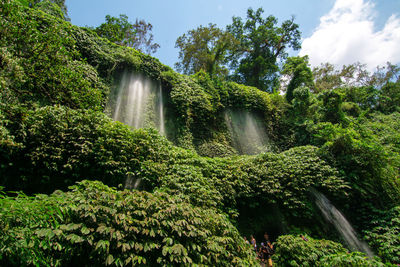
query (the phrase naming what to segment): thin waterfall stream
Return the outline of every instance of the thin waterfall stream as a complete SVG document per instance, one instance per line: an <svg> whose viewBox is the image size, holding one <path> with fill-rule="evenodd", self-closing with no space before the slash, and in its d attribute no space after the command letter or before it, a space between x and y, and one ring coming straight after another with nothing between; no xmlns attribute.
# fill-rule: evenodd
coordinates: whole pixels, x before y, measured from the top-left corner
<svg viewBox="0 0 400 267"><path fill-rule="evenodd" d="M161 83L153 80L143 75L126 72L122 75L120 83L114 95L110 99L108 106L110 112L113 119L124 123L136 129L140 128L151 127L156 128L161 135L166 135L165 122L165 117L163 93ZM136 189L140 188L141 178L137 177L128 176L125 181L125 188Z"/></svg>
<svg viewBox="0 0 400 267"><path fill-rule="evenodd" d="M161 83L159 86L159 128L158 126L160 134L165 136L165 128L164 103L162 89Z"/></svg>
<svg viewBox="0 0 400 267"><path fill-rule="evenodd" d="M257 117L249 111L243 110L235 110L237 111L227 110L224 115L225 122L233 141L233 145L237 150L241 154L246 154L251 155L270 150L270 144L268 136L264 128Z"/></svg>
<svg viewBox="0 0 400 267"><path fill-rule="evenodd" d="M318 207L321 211L325 219L331 223L336 229L348 246L352 250L360 251L366 253L369 257L373 257L374 255L373 253L366 243L358 239L356 232L348 221L340 211L327 199L325 195L314 189L310 191L315 197L315 202Z"/></svg>
<svg viewBox="0 0 400 267"><path fill-rule="evenodd" d="M145 76L140 74L124 73L121 79L120 85L118 87L114 99L111 99L108 107L111 112L113 120L117 120L137 129L147 127L152 127L157 128L161 135L165 135L165 125L163 96L161 84Z"/></svg>

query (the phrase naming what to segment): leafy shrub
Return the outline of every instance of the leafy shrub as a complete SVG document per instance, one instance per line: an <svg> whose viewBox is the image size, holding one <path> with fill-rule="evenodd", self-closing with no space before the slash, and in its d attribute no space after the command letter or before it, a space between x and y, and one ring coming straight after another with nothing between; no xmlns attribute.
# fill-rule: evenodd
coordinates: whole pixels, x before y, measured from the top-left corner
<svg viewBox="0 0 400 267"><path fill-rule="evenodd" d="M325 256L342 252L344 254L347 250L340 244L332 241L326 240L319 240L306 236L308 241L303 240L300 236L287 235L283 235L278 238L274 245L276 253L272 257L274 263L278 266L317 266L318 262Z"/></svg>
<svg viewBox="0 0 400 267"><path fill-rule="evenodd" d="M30 198L20 194L15 198L2 196L0 200L1 209L0 218L2 238L0 242L1 260L3 264L55 266L77 265L82 266L108 265L119 266L131 265L162 266L199 264L204 265L225 265L248 266L256 263L251 251L232 224L224 216L216 214L213 209L196 208L181 200L165 194L133 191L118 191L99 182L83 181L71 187L71 191L66 193L58 191L50 196L42 195Z"/></svg>
<svg viewBox="0 0 400 267"><path fill-rule="evenodd" d="M231 156L235 154L237 154L236 150L229 145L224 142L215 140L209 142L205 142L199 146L197 150L198 152L201 156L216 157L222 157Z"/></svg>
<svg viewBox="0 0 400 267"><path fill-rule="evenodd" d="M56 4L55 3L48 0L43 0L35 5L35 8L43 11L44 12L57 18L64 19L64 14L60 7Z"/></svg>
<svg viewBox="0 0 400 267"><path fill-rule="evenodd" d="M326 267L339 267L343 266L356 267L372 267L385 266L380 260L380 259L376 257L373 259L369 258L364 254L360 252L354 252L350 253L341 253L324 256L318 263L317 266Z"/></svg>
<svg viewBox="0 0 400 267"><path fill-rule="evenodd" d="M295 148L279 154L267 153L254 157L242 157L219 159L203 158L192 152L177 148L153 130L141 130L132 131L125 125L113 121L101 113L88 110L74 110L64 107L48 107L28 112L22 123L21 129L13 133L16 140L21 146L16 147L12 159L8 150L0 151L6 160L2 166L1 184L9 190L23 190L27 192L51 192L56 189L62 189L82 179L97 179L111 186L123 185L129 179L142 179L141 189L150 191L161 190L178 195L197 206L216 207L234 218L237 214L239 199L242 207L258 201L261 205L268 203L277 203L287 217L312 218L313 209L308 196L308 188L312 186L335 195L341 195L348 188L335 169L326 164L317 154L317 147L303 147Z"/></svg>
<svg viewBox="0 0 400 267"><path fill-rule="evenodd" d="M214 188L211 181L205 177L203 175L199 167L188 165L180 165L176 164L170 168L165 176L163 176L158 190L171 194L169 195L178 195L195 206L204 207L215 207L219 206L222 199L219 192Z"/></svg>
<svg viewBox="0 0 400 267"><path fill-rule="evenodd" d="M97 73L80 58L80 54L75 45L75 41L71 36L73 28L71 24L35 9L24 7L16 1L5 0L1 2L1 19L4 23L0 38L0 45L8 63L0 66L0 74L5 73L5 90L10 91L23 103L37 102L42 104L61 104L76 108L89 108L101 110L105 102L105 98L108 88L97 75ZM12 67L12 75L8 74L7 67Z"/></svg>
<svg viewBox="0 0 400 267"><path fill-rule="evenodd" d="M400 205L390 210L379 214L378 215L379 217L372 221L372 229L366 232L366 239L372 248L374 248L383 261L386 261L395 264L400 264Z"/></svg>
<svg viewBox="0 0 400 267"><path fill-rule="evenodd" d="M349 128L341 125L328 123L320 123L310 126L314 144L321 146L321 154L340 169L344 172L346 178L353 188L353 192L359 201L370 203L377 207L381 207L385 206L389 203L393 204L398 203L399 192L400 188L396 180L397 175L391 164L388 151L379 141L376 135L361 123L354 121L349 124Z"/></svg>
<svg viewBox="0 0 400 267"><path fill-rule="evenodd" d="M26 190L26 192L50 192L57 188L62 189L84 178L97 179L104 181L111 185L123 184L129 175L139 176L141 169L141 162L148 160L153 161L166 160L170 152L172 145L153 131L140 130L133 132L125 125L114 121L101 113L88 110L74 110L64 107L53 107L49 106L30 111L24 120L22 129L16 133L16 140L24 144L13 159L14 165L5 167L0 183L10 189Z"/></svg>

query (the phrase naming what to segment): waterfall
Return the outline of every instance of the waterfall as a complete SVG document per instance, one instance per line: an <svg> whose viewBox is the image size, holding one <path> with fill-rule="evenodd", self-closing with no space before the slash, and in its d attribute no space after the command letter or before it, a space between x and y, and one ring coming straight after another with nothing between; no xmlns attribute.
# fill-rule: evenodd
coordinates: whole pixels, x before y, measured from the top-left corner
<svg viewBox="0 0 400 267"><path fill-rule="evenodd" d="M351 250L355 250L360 251L366 253L369 257L373 257L374 255L373 253L366 243L358 239L355 231L351 225L340 211L321 193L315 190L311 190L312 194L315 196L315 200L316 204L321 211L325 219L331 223L336 229L343 239L347 244Z"/></svg>
<svg viewBox="0 0 400 267"><path fill-rule="evenodd" d="M261 123L259 118L258 118L253 114L248 111L230 111L225 112L225 121L233 142L233 146L237 149L240 154L249 154L249 155L267 151L269 150L269 140L264 128Z"/></svg>
<svg viewBox="0 0 400 267"><path fill-rule="evenodd" d="M164 107L162 89L160 82L156 82L142 75L129 73L125 72L122 77L120 84L117 89L117 94L112 98L111 96L108 108L111 112L113 119L120 121L134 128L153 127L159 130L160 134L165 135L164 114Z"/></svg>
<svg viewBox="0 0 400 267"><path fill-rule="evenodd" d="M123 186L127 189L138 189L141 183L142 179L143 178L134 178L130 175L129 174L125 180L125 186Z"/></svg>
<svg viewBox="0 0 400 267"><path fill-rule="evenodd" d="M160 82L156 82L143 75L125 72L122 76L119 86L117 87L117 91L110 95L110 99L107 108L113 119L124 123L136 129L146 127L150 127L157 128L161 135L165 135L164 101L162 91L162 87ZM130 189L139 189L141 185L142 179L139 177L128 175L125 180L125 188Z"/></svg>
<svg viewBox="0 0 400 267"><path fill-rule="evenodd" d="M163 97L161 84L160 83L159 90L159 130L160 134L165 136L165 127L164 116L164 112Z"/></svg>

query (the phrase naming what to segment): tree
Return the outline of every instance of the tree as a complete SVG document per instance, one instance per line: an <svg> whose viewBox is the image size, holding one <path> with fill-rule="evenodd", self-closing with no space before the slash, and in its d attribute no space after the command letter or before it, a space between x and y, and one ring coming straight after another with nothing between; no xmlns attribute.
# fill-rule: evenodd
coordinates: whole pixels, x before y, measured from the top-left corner
<svg viewBox="0 0 400 267"><path fill-rule="evenodd" d="M293 91L297 88L301 86L306 86L311 88L314 87L313 79L313 75L311 70L309 66L308 56L298 57L289 57L285 63L283 67L282 74L286 75L290 81L287 87L286 94L286 98L289 103L293 100Z"/></svg>
<svg viewBox="0 0 400 267"><path fill-rule="evenodd" d="M294 18L284 21L279 28L277 25L278 21L274 16L270 15L264 19L262 15L264 11L261 7L255 11L249 7L247 14L247 19L244 23L240 17L233 17L232 25L228 25L227 29L240 43L239 49L235 51L231 58L231 67L234 73L231 78L236 81L247 85L254 86L265 91L270 91L278 85L279 63L287 57L286 49L291 48L297 51L300 47L300 32L298 29L298 25L294 23Z"/></svg>
<svg viewBox="0 0 400 267"><path fill-rule="evenodd" d="M390 82L383 87L381 88L379 96L379 110L386 114L391 113L396 111L400 111L400 81L395 82L397 83Z"/></svg>
<svg viewBox="0 0 400 267"><path fill-rule="evenodd" d="M152 27L151 23L147 23L143 20L136 19L136 22L133 24L128 21L128 16L121 14L119 18L113 17L109 15L106 16L106 22L95 28L95 30L99 36L109 39L112 42L122 45L134 48L142 52L146 52L148 54L155 53L160 46L159 44L153 42L153 34L151 33Z"/></svg>
<svg viewBox="0 0 400 267"><path fill-rule="evenodd" d="M366 65L357 62L352 64L347 65L343 65L341 69L337 69L333 64L328 63L324 63L317 67L313 68L313 73L315 80L315 91L320 92L337 88L341 87L345 87L366 86L371 85L371 77L370 73L366 69Z"/></svg>
<svg viewBox="0 0 400 267"><path fill-rule="evenodd" d="M222 30L216 27L216 25L210 23L207 27L199 26L196 30L191 30L179 37L176 41L175 47L180 49L179 56L180 62L175 64L177 70L186 74L194 74L201 70L205 71L211 76L225 76L228 72L226 65L229 60L228 53L233 50L238 43L231 33Z"/></svg>
<svg viewBox="0 0 400 267"><path fill-rule="evenodd" d="M399 81L400 73L400 67L387 62L386 66L377 67L375 72L371 73L366 69L366 65L358 62L347 65L343 65L341 69L336 68L333 64L328 63L324 63L317 67L313 68L313 74L315 81L315 91L320 92L341 87L349 87L372 86L378 89L382 88L389 83Z"/></svg>

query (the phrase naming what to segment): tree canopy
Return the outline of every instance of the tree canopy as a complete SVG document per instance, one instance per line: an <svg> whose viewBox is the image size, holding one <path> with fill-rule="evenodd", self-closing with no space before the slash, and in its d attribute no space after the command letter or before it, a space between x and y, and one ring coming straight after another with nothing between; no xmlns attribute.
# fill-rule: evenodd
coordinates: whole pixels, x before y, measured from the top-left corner
<svg viewBox="0 0 400 267"><path fill-rule="evenodd" d="M217 28L215 24L210 23L207 27L201 26L194 30L191 30L179 37L176 41L175 47L180 49L179 56L180 62L176 63L175 65L178 70L186 74L193 74L201 70L205 71L211 76L224 76L228 74L228 70L226 66L229 61L229 55L236 47L238 42L231 33Z"/></svg>
<svg viewBox="0 0 400 267"><path fill-rule="evenodd" d="M261 7L255 11L250 8L247 11L247 18L244 22L241 17L233 17L233 23L226 28L240 43L239 49L236 50L231 62L231 67L234 73L231 79L244 84L254 86L265 91L271 91L279 84L279 64L287 57L287 53L286 49L291 48L297 51L300 47L300 35L299 26L294 21L294 17L285 21L278 27L278 21L275 17L271 15L265 18L262 17L264 11Z"/></svg>
<svg viewBox="0 0 400 267"><path fill-rule="evenodd" d="M119 18L108 15L105 18L106 22L95 28L95 30L99 36L109 39L112 42L122 45L134 48L142 52L149 54L155 53L160 46L159 44L153 42L153 35L151 32L153 27L150 23L146 23L144 20L140 20L136 19L135 23L130 23L128 20L128 16L121 14Z"/></svg>
<svg viewBox="0 0 400 267"><path fill-rule="evenodd" d="M314 88L313 81L313 77L312 72L309 66L308 60L308 56L301 57L289 57L286 61L283 67L282 74L286 75L289 80L290 80L287 86L286 91L286 100L290 103L293 98L293 91L297 88L303 86L307 86L311 88Z"/></svg>
<svg viewBox="0 0 400 267"><path fill-rule="evenodd" d="M233 17L232 23L224 30L217 28L215 24L210 24L206 27L201 26L194 30L190 30L185 34L179 37L176 42L176 47L180 49L179 56L180 62L175 64L178 71L187 74L193 74L201 70L205 71L211 76L221 76L245 85L254 86L264 91L271 91L279 85L279 76L280 66L287 56L287 49L290 48L296 50L300 48L300 33L293 17L289 20L285 21L278 27L278 21L275 17L271 15L265 18L262 17L264 11L261 7L255 11L250 8L247 11L247 16L246 21L239 17Z"/></svg>

